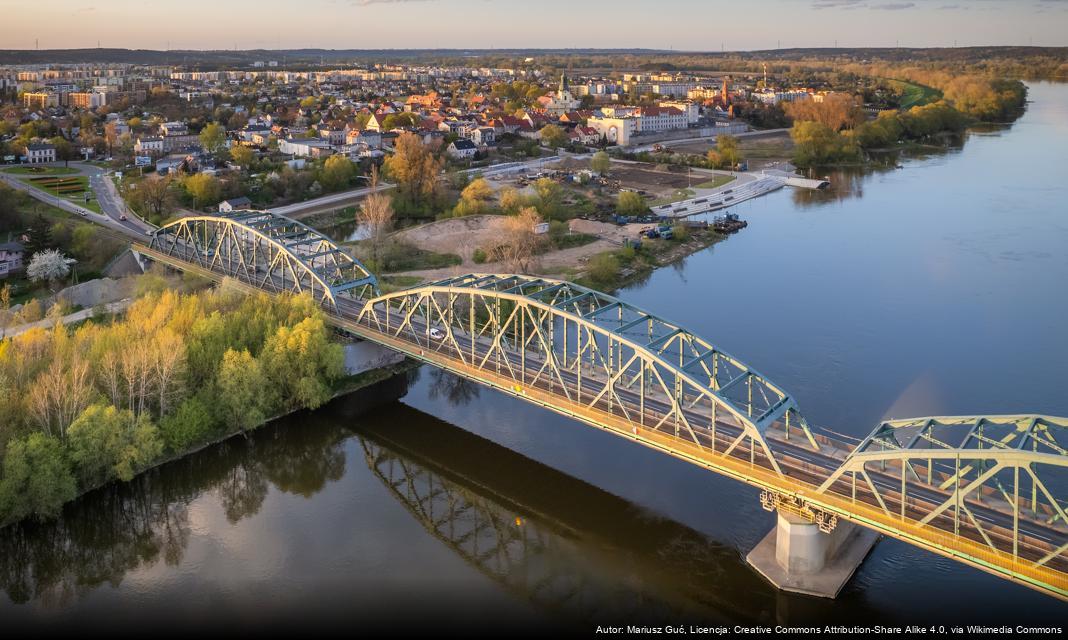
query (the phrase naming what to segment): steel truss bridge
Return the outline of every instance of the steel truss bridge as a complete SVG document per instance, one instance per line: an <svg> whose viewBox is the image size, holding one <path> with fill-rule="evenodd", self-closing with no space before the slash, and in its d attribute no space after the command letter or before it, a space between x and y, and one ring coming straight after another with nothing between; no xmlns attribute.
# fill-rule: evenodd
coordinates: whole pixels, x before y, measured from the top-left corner
<svg viewBox="0 0 1068 640"><path fill-rule="evenodd" d="M371 272L317 231L277 214L244 211L226 215L188 217L159 228L137 252L153 260L255 291L306 293L317 299L334 326L461 376L761 489L763 506L805 516L829 532L840 520L852 522L1068 601L1068 523L1063 496L1068 485L1068 418L1035 415L929 417L883 422L859 443L808 424L790 394L753 368L682 327L618 299L569 282L523 275L469 274L382 295Z"/></svg>

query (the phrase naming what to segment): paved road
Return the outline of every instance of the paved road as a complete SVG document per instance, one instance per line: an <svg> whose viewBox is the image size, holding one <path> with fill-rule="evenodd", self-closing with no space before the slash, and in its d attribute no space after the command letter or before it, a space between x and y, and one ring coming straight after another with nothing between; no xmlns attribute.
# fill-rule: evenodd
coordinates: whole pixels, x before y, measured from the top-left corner
<svg viewBox="0 0 1068 640"><path fill-rule="evenodd" d="M78 175L84 175L89 178L90 184L96 194L102 213L98 214L65 198L59 197L31 186L22 180L20 174L12 174L0 169L0 180L15 189L25 192L37 200L75 214L93 222L130 236L143 236L149 226L130 214L127 221L121 220L121 216L126 214L125 205L103 170L98 167L82 163L71 163L70 166L78 171ZM57 163L51 166L62 166Z"/></svg>
<svg viewBox="0 0 1068 640"><path fill-rule="evenodd" d="M639 415L644 416L641 429L663 435L667 430L649 426L659 424L672 412L669 398L653 389L644 399L632 389L620 386L605 396L606 372L583 366L581 373L564 367L554 375L544 372L544 356L536 352L521 353L508 348L494 360L494 343L487 336L470 336L454 332L451 339L435 340L429 336L431 325L419 316L399 313L388 319L380 309L374 313L380 325L365 322L358 325L369 333L402 339L426 358L433 352L446 356L459 371L470 368L467 363L483 362L487 371L493 368L509 375L525 388L536 388L556 395L563 384L585 404L599 395L594 407L619 415L622 411L633 424ZM778 461L786 475L805 485L817 486L841 465L852 445L829 438L830 447L817 451L777 437L771 439ZM768 469L770 464L759 456L751 462L748 443L731 444L742 432L737 425L717 420L713 431L708 416L691 405L682 410L703 448L713 443L716 451L723 452L733 445L732 458ZM1065 533L1054 523L1022 517L1019 522L1020 556L1034 562L1048 551L1064 543ZM1000 549L1012 548L1013 515L999 507L1000 500L978 501L971 496L965 500L974 517L983 523L988 535L1000 541ZM906 520L918 521L938 505L953 497L951 492L934 487L910 484ZM895 514L900 477L872 468L867 472ZM341 298L335 314L350 323L358 317L365 301ZM930 531L953 537L955 528L951 509L930 522ZM862 482L856 489L855 500L877 509L881 501ZM961 527L960 536L982 544L981 534L975 529ZM264 289L284 289L280 284L268 277L254 285ZM842 489L843 479L832 492L842 497L850 497L849 488ZM1059 558L1048 564L1060 567L1064 564ZM920 547L938 548L921 541Z"/></svg>
<svg viewBox="0 0 1068 640"><path fill-rule="evenodd" d="M375 191L383 191L393 188L395 184L382 182L374 190L370 187L331 194L307 201L272 208L268 211L277 214L292 217L296 214L310 213L316 211L327 210L351 204L356 201Z"/></svg>
<svg viewBox="0 0 1068 640"><path fill-rule="evenodd" d="M40 321L14 326L4 330L0 328L0 337L4 338L16 336L35 328L51 328L54 324L54 319L47 318ZM64 325L85 320L93 316L94 308L86 308L62 317L61 321ZM122 312L133 302L132 297L103 305L107 313L114 314Z"/></svg>

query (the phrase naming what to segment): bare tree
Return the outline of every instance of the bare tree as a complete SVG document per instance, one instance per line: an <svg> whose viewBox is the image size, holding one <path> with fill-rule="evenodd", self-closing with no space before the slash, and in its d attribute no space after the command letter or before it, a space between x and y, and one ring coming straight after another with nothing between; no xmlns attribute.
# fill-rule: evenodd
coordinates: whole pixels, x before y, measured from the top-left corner
<svg viewBox="0 0 1068 640"><path fill-rule="evenodd" d="M536 226L542 223L542 218L534 207L525 207L514 216L510 216L506 218L503 230L502 243L494 249L494 258L507 264L510 269L517 273L528 273L540 243L540 237L536 231Z"/></svg>
<svg viewBox="0 0 1068 640"><path fill-rule="evenodd" d="M52 436L65 437L67 427L89 404L92 394L88 362L77 358L65 365L61 358L55 358L49 366L35 381L29 395L30 410L37 422L45 432Z"/></svg>
<svg viewBox="0 0 1068 640"><path fill-rule="evenodd" d="M357 222L368 229L372 246L372 260L378 270L377 257L383 236L391 229L394 221L394 211L389 197L378 191L378 174L377 167L372 167L371 184L371 193L365 198L356 214Z"/></svg>

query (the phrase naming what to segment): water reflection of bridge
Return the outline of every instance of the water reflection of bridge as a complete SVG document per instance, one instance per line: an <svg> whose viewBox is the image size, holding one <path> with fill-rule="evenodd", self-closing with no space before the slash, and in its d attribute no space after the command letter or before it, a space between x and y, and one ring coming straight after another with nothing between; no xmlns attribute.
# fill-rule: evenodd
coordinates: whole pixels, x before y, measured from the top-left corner
<svg viewBox="0 0 1068 640"><path fill-rule="evenodd" d="M683 618L732 621L767 619L776 605L774 593L745 567L735 550L718 543L681 524L649 512L625 500L467 432L429 421L415 409L393 408L411 418L392 420L390 425L360 427L360 440L368 467L398 501L430 533L470 565L517 596L555 615L582 620L639 619L677 620Z"/></svg>
<svg viewBox="0 0 1068 640"><path fill-rule="evenodd" d="M468 379L761 489L764 505L830 531L846 520L1061 598L1068 598L1068 515L1063 494L1068 458L1068 419L1036 415L935 417L883 422L859 444L808 425L792 395L753 368L681 326L608 295L569 282L520 275L469 274L380 296L375 276L326 237L300 223L270 213L242 211L230 215L183 218L156 231L149 245L135 248L146 257L253 291L308 293L321 304L331 322L342 329Z"/></svg>

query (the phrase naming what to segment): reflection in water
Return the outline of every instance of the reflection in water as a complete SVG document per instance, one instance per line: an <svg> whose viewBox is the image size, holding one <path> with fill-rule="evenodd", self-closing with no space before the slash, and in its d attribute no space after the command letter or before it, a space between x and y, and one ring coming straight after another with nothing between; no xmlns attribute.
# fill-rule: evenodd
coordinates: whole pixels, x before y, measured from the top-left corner
<svg viewBox="0 0 1068 640"><path fill-rule="evenodd" d="M479 397L480 384L437 368L428 368L431 380L428 395L431 400L444 399L452 406L464 406ZM416 374L424 369L416 369Z"/></svg>
<svg viewBox="0 0 1068 640"><path fill-rule="evenodd" d="M56 522L19 524L0 531L0 587L13 603L34 603L46 610L64 610L88 601L103 586L120 587L128 573L139 571L136 589L146 570L162 565L181 578L182 589L196 589L202 578L181 568L191 539L204 535L202 518L190 514L204 496L214 498L231 527L259 513L272 490L309 499L342 477L377 479L425 531L468 565L521 601L535 605L545 623L616 620L735 622L780 619L787 606L811 609L805 602L780 596L745 566L737 551L692 529L400 403L391 403L362 416L358 408L370 398L398 397L413 378L401 376L364 392L362 398L340 400L312 414L299 414L244 437L236 437L126 483L109 485L70 505ZM433 376L449 401L468 402L472 391L453 376ZM165 617L173 614L171 602L141 594L142 606ZM269 550L253 551L253 574L271 565ZM284 596L286 576L279 568L268 582ZM365 478L345 460L362 458L371 474ZM346 563L343 551L323 547L315 552ZM357 572L349 588L357 591L365 573ZM238 603L225 603L237 615L247 614Z"/></svg>
<svg viewBox="0 0 1068 640"><path fill-rule="evenodd" d="M404 404L381 410L390 420L369 420L357 430L367 466L424 529L478 571L555 618L589 622L609 620L652 621L754 622L825 614L831 602L781 596L746 566L735 548L473 434L432 419ZM863 601L852 600L848 617L865 616L867 608Z"/></svg>
<svg viewBox="0 0 1068 640"><path fill-rule="evenodd" d="M0 586L16 604L37 600L47 605L62 606L104 584L117 586L129 570L163 561L169 566L180 565L190 534L188 505L202 493L215 493L231 525L258 513L270 488L310 498L329 482L338 480L345 474L345 457L340 445L347 435L342 429L316 428L296 430L279 425L265 428L246 438L237 436L201 452L138 477L131 483L113 483L69 505L57 521L44 523L24 522L0 530Z"/></svg>
<svg viewBox="0 0 1068 640"><path fill-rule="evenodd" d="M831 185L825 189L816 190L806 189L790 189L792 203L799 208L809 208L856 198L864 198L864 185L870 183L872 176L889 175L901 168L901 162L918 161L958 153L962 150L967 135L951 138L946 147L930 146L919 146L903 151L892 151L874 152L870 154L870 162L864 166L852 167L815 167L809 173L811 177L827 178Z"/></svg>

